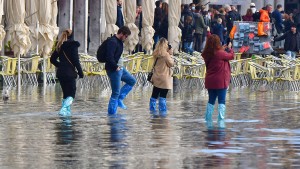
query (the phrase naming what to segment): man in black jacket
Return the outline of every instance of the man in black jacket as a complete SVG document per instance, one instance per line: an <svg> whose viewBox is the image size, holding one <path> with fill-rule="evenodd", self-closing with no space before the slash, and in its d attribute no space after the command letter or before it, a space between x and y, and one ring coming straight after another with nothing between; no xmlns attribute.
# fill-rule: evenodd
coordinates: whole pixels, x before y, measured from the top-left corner
<svg viewBox="0 0 300 169"><path fill-rule="evenodd" d="M131 33L130 29L128 27L124 26L118 30L117 34L108 40L106 47L106 56L105 54L106 60L105 69L110 80L110 81L112 92L109 103L108 108L108 114L111 115L115 115L117 112L117 108L118 106L123 109L127 109L128 108L124 105L123 101L127 95L132 89L136 82L136 80L125 68L118 65L119 60L123 52L123 43L126 39ZM121 81L125 82L125 84L121 89Z"/></svg>
<svg viewBox="0 0 300 169"><path fill-rule="evenodd" d="M278 41L285 40L284 46L284 50L285 50L287 55L295 59L298 52L299 55L300 53L300 33L298 32L297 31L296 24L292 24L291 26L291 30L287 32L281 36L274 39L274 41Z"/></svg>

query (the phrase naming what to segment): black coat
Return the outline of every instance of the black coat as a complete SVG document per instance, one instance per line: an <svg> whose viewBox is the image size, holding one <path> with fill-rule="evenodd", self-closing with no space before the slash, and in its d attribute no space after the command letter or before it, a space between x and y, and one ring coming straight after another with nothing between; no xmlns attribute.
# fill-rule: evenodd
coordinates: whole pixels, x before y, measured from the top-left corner
<svg viewBox="0 0 300 169"><path fill-rule="evenodd" d="M194 38L193 40L193 32L194 28L193 25L189 24L185 24L183 29L182 30L182 41L185 42L193 42Z"/></svg>
<svg viewBox="0 0 300 169"><path fill-rule="evenodd" d="M234 22L234 21L238 21L240 20L240 16L237 12L233 11L229 11L225 17L226 19L226 23L227 31L230 32L233 26Z"/></svg>
<svg viewBox="0 0 300 169"><path fill-rule="evenodd" d="M158 33L160 27L162 15L162 9L158 7L156 9L155 7L154 19L154 23L153 27L155 31L155 34L159 34Z"/></svg>
<svg viewBox="0 0 300 169"><path fill-rule="evenodd" d="M160 38L163 37L167 39L168 39L168 25L169 27L168 20L168 15L166 15L162 17L162 19L159 30L159 34Z"/></svg>
<svg viewBox="0 0 300 169"><path fill-rule="evenodd" d="M293 33L290 31L287 32L281 36L274 39L274 41L280 41L285 39L284 48L285 51L291 50L290 51L299 52L300 50L300 34L298 31L296 34L297 38L296 39L297 47L296 51L295 51L292 49L291 49L292 45L289 43L293 43L291 39L292 39Z"/></svg>
<svg viewBox="0 0 300 169"><path fill-rule="evenodd" d="M76 67L79 77L83 78L83 72L80 64L78 52L78 48L80 45L81 44L77 41L69 40L63 43L59 51L59 52L55 50L51 56L50 60L52 64L56 66L57 68L57 72L56 76L59 78L77 78L77 73L76 75L75 69ZM59 57L59 61L57 60ZM66 57L67 55L67 59Z"/></svg>
<svg viewBox="0 0 300 169"><path fill-rule="evenodd" d="M121 6L117 6L117 19L116 24L120 29L123 25L124 27L124 20L122 12L122 7Z"/></svg>
<svg viewBox="0 0 300 169"><path fill-rule="evenodd" d="M116 71L116 70L118 67L118 62L123 52L123 42L120 40L115 36L113 36L108 40L106 48L106 57L105 70L110 71Z"/></svg>

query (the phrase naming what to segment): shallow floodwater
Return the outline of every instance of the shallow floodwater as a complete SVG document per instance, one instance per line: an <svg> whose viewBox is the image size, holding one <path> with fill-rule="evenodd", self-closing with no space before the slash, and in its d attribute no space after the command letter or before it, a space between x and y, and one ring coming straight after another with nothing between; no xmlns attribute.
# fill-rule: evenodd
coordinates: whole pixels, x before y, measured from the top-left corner
<svg viewBox="0 0 300 169"><path fill-rule="evenodd" d="M118 117L108 117L106 110L110 92L102 89L78 89L76 99L72 106L72 118L60 118L57 114L61 104L61 91L59 85L47 87L45 95L42 87L30 87L22 88L22 94L18 97L15 89L10 90L10 98L7 103L0 101L0 168L85 168L135 168L139 169L150 168L164 168L168 169L183 168L256 168L262 169L269 168L300 168L300 117L298 93L290 92L256 92L250 91L246 88L229 90L227 95L226 128L219 128L217 121L217 108L215 108L213 128L207 128L204 119L204 113L208 97L205 91L176 90L168 94L168 117L162 117L150 115L148 109L149 98L151 94L151 88L137 88L126 98L125 103L129 108L128 110L119 110Z"/></svg>

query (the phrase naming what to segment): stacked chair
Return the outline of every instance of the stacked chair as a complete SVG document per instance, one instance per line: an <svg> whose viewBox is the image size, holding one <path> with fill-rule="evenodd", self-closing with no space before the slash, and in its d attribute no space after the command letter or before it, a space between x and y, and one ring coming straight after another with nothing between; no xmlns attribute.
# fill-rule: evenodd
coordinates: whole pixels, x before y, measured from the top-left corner
<svg viewBox="0 0 300 169"><path fill-rule="evenodd" d="M270 90L295 91L299 91L300 87L299 83L300 77L300 60L291 58L286 55L280 55L280 57L269 55L263 57L259 55L252 55L252 58L241 59L241 53L236 53L234 60L230 61L231 69L231 87L233 88L250 87L253 91L258 90L263 86ZM174 55L175 65L172 69L174 78L178 79L178 85L179 89L186 89L201 90L205 89L204 85L206 70L205 63L200 53L196 52L189 54L182 52ZM85 54L80 54L80 60L85 77L77 81L77 87L88 89L98 87L102 89L110 89L110 84L104 66L106 64L97 62L96 57ZM136 87L141 87L146 88L152 85L147 80L147 75L152 69L154 60L152 55L141 53L137 53L133 54L124 54L120 63L137 79ZM30 58L22 58L21 63L22 85L37 85L37 74L41 72L38 65L40 64L42 59L38 56L33 56ZM6 86L16 86L17 62L17 58L12 58L4 56L0 57L1 69L0 74L3 78L3 81ZM47 84L55 84L55 68L50 62L50 58L47 59L46 76Z"/></svg>

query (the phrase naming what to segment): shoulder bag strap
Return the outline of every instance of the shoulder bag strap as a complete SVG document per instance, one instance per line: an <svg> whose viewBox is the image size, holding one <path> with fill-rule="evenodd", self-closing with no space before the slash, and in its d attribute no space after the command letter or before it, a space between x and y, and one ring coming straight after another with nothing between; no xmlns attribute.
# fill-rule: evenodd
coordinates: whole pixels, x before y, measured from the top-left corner
<svg viewBox="0 0 300 169"><path fill-rule="evenodd" d="M75 67L69 59L64 51L63 50L64 55L68 61L73 67L75 70Z"/></svg>
<svg viewBox="0 0 300 169"><path fill-rule="evenodd" d="M157 62L158 58L157 57L151 71L152 73L154 70L154 68Z"/></svg>

